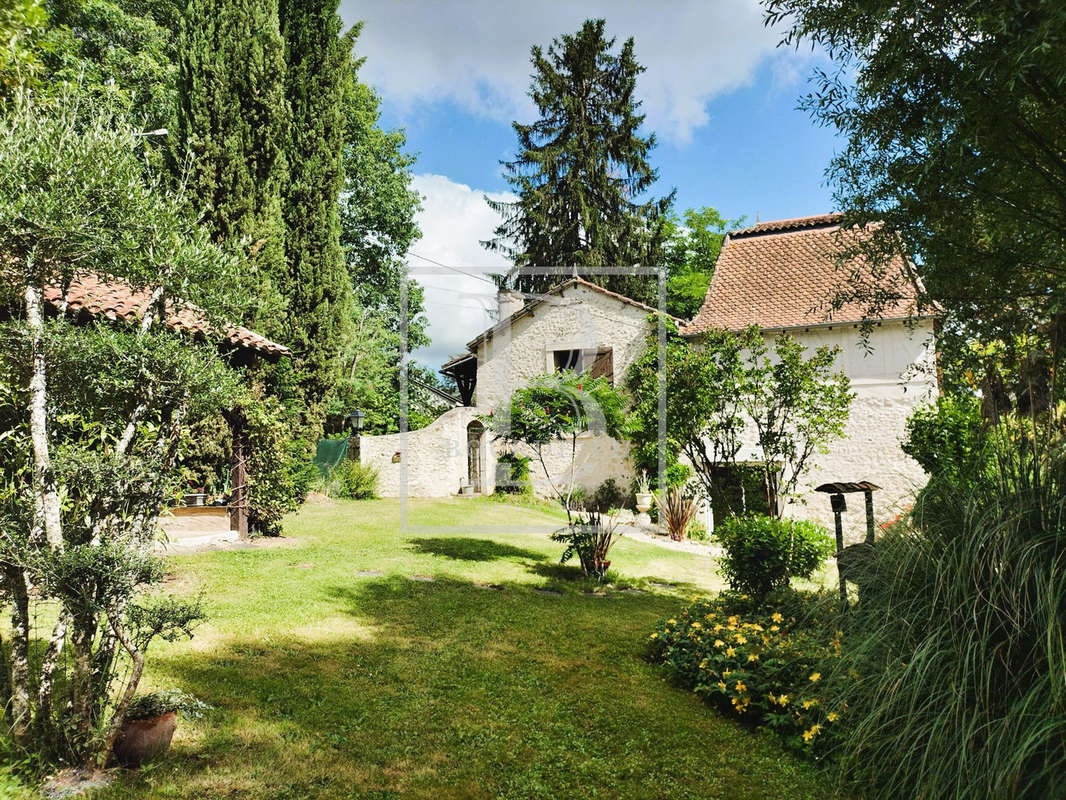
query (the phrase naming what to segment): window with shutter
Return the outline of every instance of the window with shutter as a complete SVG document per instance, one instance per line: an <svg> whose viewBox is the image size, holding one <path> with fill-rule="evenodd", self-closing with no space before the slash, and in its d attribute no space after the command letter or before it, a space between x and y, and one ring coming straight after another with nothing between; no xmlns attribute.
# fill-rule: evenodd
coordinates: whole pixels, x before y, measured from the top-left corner
<svg viewBox="0 0 1066 800"><path fill-rule="evenodd" d="M587 374L591 377L606 377L609 383L613 384L613 352L611 348L593 348L589 349L573 349L553 351L554 363L557 372L572 370L580 374Z"/></svg>

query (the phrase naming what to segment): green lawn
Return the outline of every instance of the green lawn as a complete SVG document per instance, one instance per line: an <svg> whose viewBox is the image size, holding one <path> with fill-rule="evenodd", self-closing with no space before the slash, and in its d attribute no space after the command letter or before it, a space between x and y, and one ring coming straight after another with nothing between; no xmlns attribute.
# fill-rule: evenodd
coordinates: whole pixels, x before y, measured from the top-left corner
<svg viewBox="0 0 1066 800"><path fill-rule="evenodd" d="M642 654L654 621L675 612L689 597L719 588L712 560L623 539L612 554L617 581L603 596L586 594L588 585L557 565L560 548L545 536L558 519L545 513L481 499L410 502L406 528L400 500L307 505L286 526L291 542L270 547L173 557L173 589L205 595L212 617L192 642L160 646L151 654L148 681L155 687L180 686L217 707L200 721L182 721L169 756L99 796L107 798L540 798L573 797L810 798L826 796L818 771L786 754L771 737L752 733L716 714L693 694L674 687Z"/></svg>

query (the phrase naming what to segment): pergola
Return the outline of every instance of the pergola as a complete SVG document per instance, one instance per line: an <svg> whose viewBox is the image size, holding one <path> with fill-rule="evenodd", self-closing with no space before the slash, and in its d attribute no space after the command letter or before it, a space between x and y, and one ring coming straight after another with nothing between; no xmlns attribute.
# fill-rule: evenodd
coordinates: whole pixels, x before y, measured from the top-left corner
<svg viewBox="0 0 1066 800"><path fill-rule="evenodd" d="M137 289L122 279L87 271L76 273L65 293L59 286L46 287L45 300L55 312L67 314L75 320L88 321L102 316L113 321L134 322L140 320L153 301L153 292L149 289ZM248 366L260 359L272 361L292 354L288 347L274 342L249 329L231 324L219 329L210 322L202 311L192 304L167 301L162 319L171 330L196 339L216 342L219 349L233 366ZM242 539L247 538L249 502L247 459L248 449L245 421L237 411L225 415L232 432L230 475L231 490L228 507L230 529L237 531Z"/></svg>

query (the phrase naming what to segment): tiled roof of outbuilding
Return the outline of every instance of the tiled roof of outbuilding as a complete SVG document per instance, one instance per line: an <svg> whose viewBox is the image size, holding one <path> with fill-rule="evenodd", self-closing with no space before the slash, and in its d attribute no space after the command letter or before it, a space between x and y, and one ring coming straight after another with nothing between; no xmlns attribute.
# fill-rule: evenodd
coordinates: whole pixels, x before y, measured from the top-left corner
<svg viewBox="0 0 1066 800"><path fill-rule="evenodd" d="M151 291L136 289L123 280L85 271L77 274L71 283L65 298L68 312L83 313L92 316L101 315L113 320L136 321L142 317L151 299ZM229 325L220 332L212 326L202 311L191 304L167 301L165 308L166 324L173 330L197 336L219 338L234 346L274 356L291 355L291 350L241 326ZM63 307L63 293L59 286L50 286L45 289L45 301L57 308Z"/></svg>
<svg viewBox="0 0 1066 800"><path fill-rule="evenodd" d="M724 241L704 303L693 321L681 331L686 335L696 335L712 329L740 330L752 325L772 330L830 323L837 324L861 322L865 317L863 303L849 303L829 314L828 301L842 286L844 275L837 267L836 260L842 246L840 236L865 235L860 231L841 231L839 213L765 222L729 233ZM882 319L906 318L916 312L913 292L883 310ZM900 259L897 265L902 272L904 262Z"/></svg>

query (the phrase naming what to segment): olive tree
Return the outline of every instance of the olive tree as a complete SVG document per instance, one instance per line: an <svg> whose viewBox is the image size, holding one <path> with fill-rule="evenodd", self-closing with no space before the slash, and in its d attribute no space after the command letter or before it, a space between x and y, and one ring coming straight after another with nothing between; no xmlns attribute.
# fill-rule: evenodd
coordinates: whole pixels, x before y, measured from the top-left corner
<svg viewBox="0 0 1066 800"><path fill-rule="evenodd" d="M36 105L22 97L0 120L0 339L0 565L3 580L0 596L11 612L11 638L0 662L0 703L15 744L22 750L81 763L105 762L138 685L150 640L187 635L202 614L197 604L160 596L150 589L163 575L153 549L157 516L175 494L184 427L230 406L240 390L237 376L220 355L215 334L232 308L227 301L234 260L207 239L181 197L154 179L141 155L142 139L125 119L106 111L86 111L73 96L63 96L54 104ZM146 299L137 323L112 322L103 316L76 319L66 300L71 284L90 275L121 282ZM180 311L187 300L208 323L196 339L169 329L165 314ZM55 620L50 632L33 630L37 618Z"/></svg>

